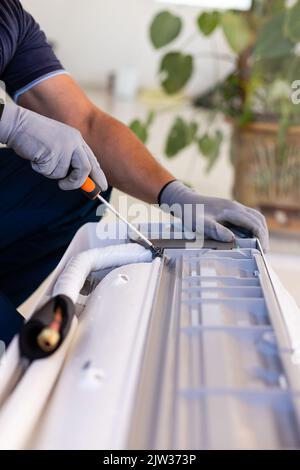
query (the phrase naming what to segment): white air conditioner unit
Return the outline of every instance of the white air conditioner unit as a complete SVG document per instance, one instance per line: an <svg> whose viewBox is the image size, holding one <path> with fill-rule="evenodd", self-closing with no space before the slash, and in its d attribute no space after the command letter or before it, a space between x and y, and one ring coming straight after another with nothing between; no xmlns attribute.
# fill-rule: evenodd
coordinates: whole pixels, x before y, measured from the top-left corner
<svg viewBox="0 0 300 470"><path fill-rule="evenodd" d="M300 449L300 330L299 311L272 272L257 240L237 238L235 242L224 244L207 240L202 248L195 242L177 239L174 226L173 238L165 239L166 226L141 224L137 227L164 249L164 258L90 273L76 303L76 312L70 332L58 350L46 359L39 359L30 364L23 376L19 374L21 365L19 337L15 337L8 349L0 374L0 449L254 449ZM71 260L87 250L113 248L122 243L130 249L127 227L121 225L120 240L107 240L107 233L114 232L101 223L86 225L80 229L36 302L41 306L52 296L54 287Z"/></svg>

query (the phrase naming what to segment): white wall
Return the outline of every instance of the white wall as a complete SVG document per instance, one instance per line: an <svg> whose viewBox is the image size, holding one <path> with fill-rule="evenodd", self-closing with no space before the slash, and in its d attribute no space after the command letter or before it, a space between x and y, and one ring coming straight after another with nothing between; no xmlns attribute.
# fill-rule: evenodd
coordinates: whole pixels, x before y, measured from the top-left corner
<svg viewBox="0 0 300 470"><path fill-rule="evenodd" d="M133 65L139 69L142 87L154 87L157 83L156 74L159 58L162 52L154 51L148 39L147 31L149 23L155 12L166 8L178 13L184 18L185 24L183 42L196 30L195 22L199 9L194 7L180 6L158 3L153 0L22 0L23 5L38 21L50 39L57 42L57 53L64 65L76 79L85 84L104 84L109 73L122 66ZM190 92L197 91L207 88L216 78L217 68L215 60L199 60L197 73L189 89ZM186 50L205 52L221 50L221 52L228 51L225 44L221 33L217 32L212 40L207 40L196 34L196 40ZM231 66L226 63L219 66L219 74L225 74ZM173 46L182 44L182 39L176 41Z"/></svg>

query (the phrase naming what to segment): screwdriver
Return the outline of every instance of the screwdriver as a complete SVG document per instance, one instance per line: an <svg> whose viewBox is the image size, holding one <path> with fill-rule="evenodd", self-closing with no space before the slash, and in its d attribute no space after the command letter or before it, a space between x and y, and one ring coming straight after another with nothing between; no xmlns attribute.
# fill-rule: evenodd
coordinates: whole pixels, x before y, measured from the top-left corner
<svg viewBox="0 0 300 470"><path fill-rule="evenodd" d="M163 251L161 248L157 247L146 237L132 224L115 209L107 200L102 197L100 193L101 189L89 176L81 187L81 189L86 196L90 199L93 200L97 198L115 215L129 227L144 243L151 251L154 257L163 257Z"/></svg>

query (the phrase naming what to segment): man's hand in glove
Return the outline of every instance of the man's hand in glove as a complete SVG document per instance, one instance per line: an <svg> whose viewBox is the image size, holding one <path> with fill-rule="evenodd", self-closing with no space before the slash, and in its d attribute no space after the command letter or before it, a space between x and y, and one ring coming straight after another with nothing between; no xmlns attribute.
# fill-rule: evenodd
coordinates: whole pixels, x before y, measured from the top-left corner
<svg viewBox="0 0 300 470"><path fill-rule="evenodd" d="M202 228L204 231L204 237L225 242L231 242L234 238L233 233L222 224L228 223L249 231L260 240L263 249L268 250L269 241L268 230L264 216L256 210L247 207L237 202L219 198L202 196L191 190L179 181L173 181L165 186L161 192L159 198L159 203L165 211L171 208L175 216L182 217L184 214L184 206L188 205L193 208L192 215L183 221L186 228L195 232ZM204 208L204 219L203 221L202 210L197 213L197 209L202 204Z"/></svg>
<svg viewBox="0 0 300 470"><path fill-rule="evenodd" d="M31 161L32 169L48 178L59 180L59 187L64 190L71 190L80 188L89 175L100 187L102 191L107 190L107 183L106 178L93 152L83 139L79 131L67 125L23 108L14 104L6 104L0 123L0 142L13 149L21 158Z"/></svg>

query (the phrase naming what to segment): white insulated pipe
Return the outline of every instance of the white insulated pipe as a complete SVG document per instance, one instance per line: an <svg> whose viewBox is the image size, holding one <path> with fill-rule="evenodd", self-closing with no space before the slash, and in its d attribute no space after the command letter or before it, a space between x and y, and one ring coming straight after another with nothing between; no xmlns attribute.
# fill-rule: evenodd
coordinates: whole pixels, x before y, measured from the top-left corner
<svg viewBox="0 0 300 470"><path fill-rule="evenodd" d="M128 264L146 262L152 261L152 255L151 251L138 244L123 244L121 245L114 245L102 248L95 248L80 253L72 258L56 282L53 289L53 296L60 295L66 295L76 304L80 292L89 274L102 269L113 267L117 267Z"/></svg>
<svg viewBox="0 0 300 470"><path fill-rule="evenodd" d="M0 435L0 449L21 449L25 447L33 432L37 422L43 411L52 388L62 367L66 354L77 325L77 319L74 317L71 329L62 346L50 358L34 361L17 387L4 403L0 410L0 426L2 431ZM54 285L53 296L60 294L66 295L75 303L88 275L92 272L111 267L115 267L127 264L139 263L152 261L152 252L137 244L123 244L88 250L80 253L72 258ZM7 353L7 361L16 368L18 354L17 339L15 338ZM11 377L6 367L7 373L1 376L3 380L3 387ZM0 396L2 391L0 385ZM34 383L34 393L32 388Z"/></svg>

